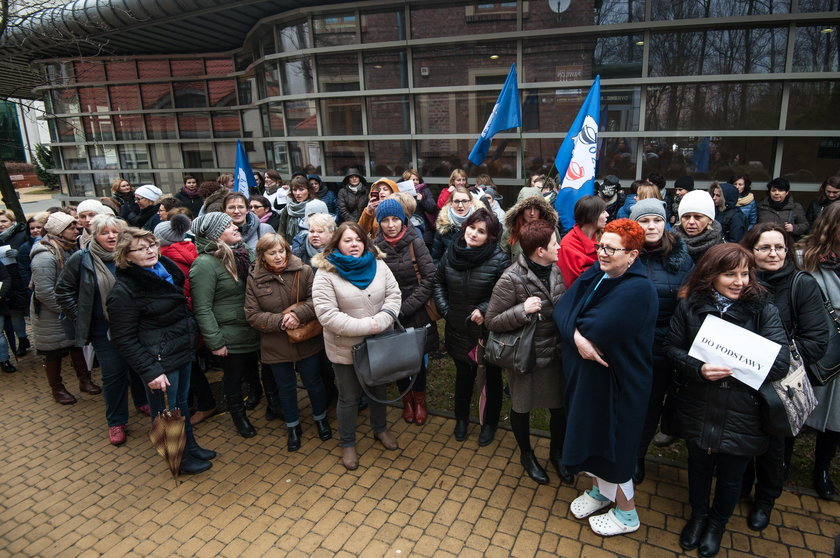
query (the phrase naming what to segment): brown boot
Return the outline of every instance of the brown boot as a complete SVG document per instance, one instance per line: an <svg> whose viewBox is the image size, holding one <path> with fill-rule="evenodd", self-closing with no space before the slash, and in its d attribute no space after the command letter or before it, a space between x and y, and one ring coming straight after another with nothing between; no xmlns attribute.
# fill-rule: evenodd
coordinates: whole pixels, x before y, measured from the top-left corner
<svg viewBox="0 0 840 558"><path fill-rule="evenodd" d="M61 375L61 360L49 360L44 363L48 383L51 389L54 400L63 405L68 405L76 403L76 398L66 390L62 382Z"/></svg>
<svg viewBox="0 0 840 558"><path fill-rule="evenodd" d="M79 380L79 388L82 392L94 395L100 394L102 389L91 380L91 372L87 368L83 353L78 347L70 350L71 361Z"/></svg>
<svg viewBox="0 0 840 558"><path fill-rule="evenodd" d="M414 400L413 396L413 392L409 391L407 394L402 397L403 405L403 418L407 423L411 423L415 422Z"/></svg>
<svg viewBox="0 0 840 558"><path fill-rule="evenodd" d="M413 393L415 406L414 411L415 411L414 422L418 425L424 425L427 419L427 410L426 405L425 392L414 391Z"/></svg>

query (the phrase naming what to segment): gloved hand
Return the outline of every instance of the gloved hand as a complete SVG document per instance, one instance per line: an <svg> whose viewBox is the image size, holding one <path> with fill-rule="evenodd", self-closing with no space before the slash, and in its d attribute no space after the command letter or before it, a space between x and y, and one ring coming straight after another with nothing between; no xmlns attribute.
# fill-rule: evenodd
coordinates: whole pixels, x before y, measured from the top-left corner
<svg viewBox="0 0 840 558"><path fill-rule="evenodd" d="M10 248L10 249L6 251L6 257L10 259L15 259L17 258L19 253L17 249Z"/></svg>

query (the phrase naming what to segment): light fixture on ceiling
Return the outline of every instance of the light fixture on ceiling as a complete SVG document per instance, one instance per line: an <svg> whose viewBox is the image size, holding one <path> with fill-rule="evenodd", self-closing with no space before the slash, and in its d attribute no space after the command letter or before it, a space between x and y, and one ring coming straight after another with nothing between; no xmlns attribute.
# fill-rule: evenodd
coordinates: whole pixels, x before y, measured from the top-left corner
<svg viewBox="0 0 840 558"><path fill-rule="evenodd" d="M636 41L635 44L637 46L642 46L646 43L642 40L638 40L640 41Z"/></svg>
<svg viewBox="0 0 840 558"><path fill-rule="evenodd" d="M834 32L834 28L830 27L822 28L820 32L824 34L829 34Z"/></svg>
<svg viewBox="0 0 840 558"><path fill-rule="evenodd" d="M494 54L489 57L491 60L495 60L499 59L499 55Z"/></svg>

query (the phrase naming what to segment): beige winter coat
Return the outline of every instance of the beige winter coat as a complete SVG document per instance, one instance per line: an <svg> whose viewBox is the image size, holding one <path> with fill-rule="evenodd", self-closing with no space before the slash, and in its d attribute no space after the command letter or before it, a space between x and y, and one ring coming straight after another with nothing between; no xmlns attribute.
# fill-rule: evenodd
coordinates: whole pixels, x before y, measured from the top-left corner
<svg viewBox="0 0 840 558"><path fill-rule="evenodd" d="M311 261L313 267L317 269L312 289L312 297L316 314L324 329L323 335L328 359L335 364L353 365L352 347L368 336L374 334L371 317L375 318L378 333L392 327L393 319L391 315L382 311L385 307L398 316L401 305L401 294L399 286L394 276L379 254L376 274L372 282L364 289L360 289L342 277L322 253L313 257Z"/></svg>

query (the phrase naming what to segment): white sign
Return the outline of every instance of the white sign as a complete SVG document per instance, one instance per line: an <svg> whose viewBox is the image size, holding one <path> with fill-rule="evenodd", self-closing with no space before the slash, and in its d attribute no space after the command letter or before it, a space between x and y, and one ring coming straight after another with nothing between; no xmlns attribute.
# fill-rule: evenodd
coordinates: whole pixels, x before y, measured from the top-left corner
<svg viewBox="0 0 840 558"><path fill-rule="evenodd" d="M7 265L16 264L17 260L14 258L10 258L6 255L9 250L11 250L11 245L0 246L0 261L3 265Z"/></svg>
<svg viewBox="0 0 840 558"><path fill-rule="evenodd" d="M757 390L763 382L774 363L781 347L780 345L756 334L712 315L707 315L693 342L688 354L705 363L729 367L732 371L732 377Z"/></svg>
<svg viewBox="0 0 840 558"><path fill-rule="evenodd" d="M411 178L407 180L403 181L397 183L397 186L400 192L405 192L413 196L417 195L414 182Z"/></svg>

